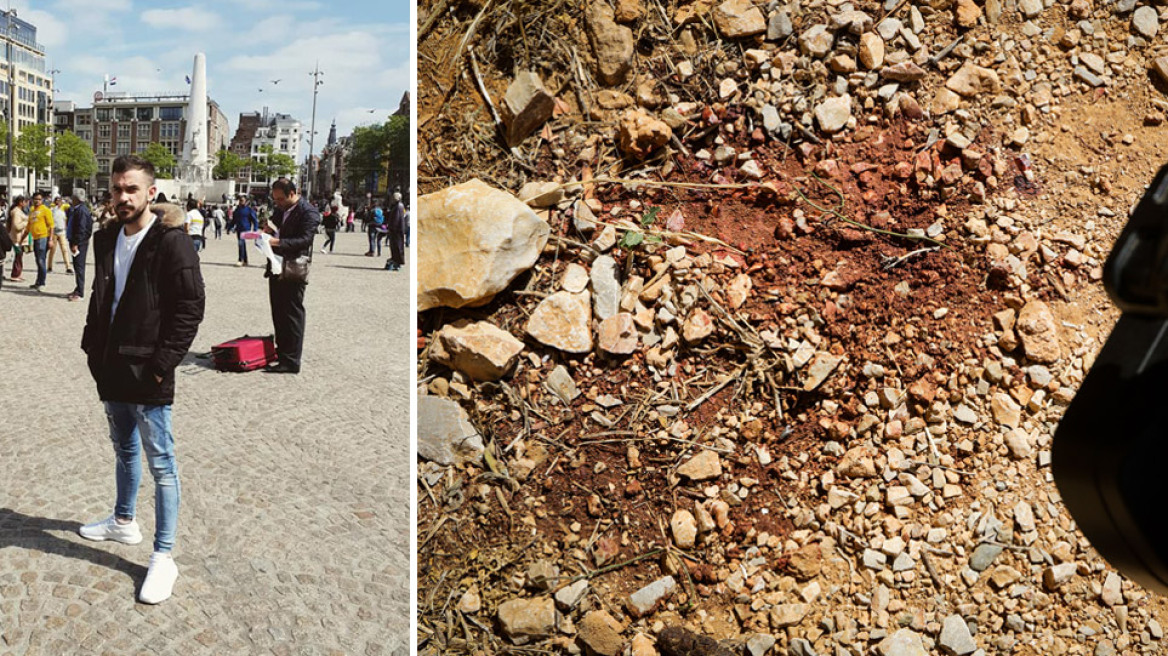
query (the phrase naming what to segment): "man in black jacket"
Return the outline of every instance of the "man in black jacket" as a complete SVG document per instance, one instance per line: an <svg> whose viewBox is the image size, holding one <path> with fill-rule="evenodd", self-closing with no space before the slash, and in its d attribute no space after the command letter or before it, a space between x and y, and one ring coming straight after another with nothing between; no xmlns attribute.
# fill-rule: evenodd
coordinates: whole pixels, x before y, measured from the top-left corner
<svg viewBox="0 0 1168 656"><path fill-rule="evenodd" d="M156 191L153 164L137 156L127 155L114 159L111 182L115 220L94 237L95 275L82 344L108 418L116 459L116 502L112 516L79 529L84 538L136 544L143 539L133 515L141 474L140 449L144 446L155 486L156 524L153 556L138 599L154 605L170 597L178 572L171 555L177 524L180 490L171 425L171 410L175 393L175 370L189 350L204 315L205 296L198 258L184 228L185 214L176 205L150 205Z"/></svg>
<svg viewBox="0 0 1168 656"><path fill-rule="evenodd" d="M72 195L72 203L68 213L67 238L72 252L76 283L75 290L69 295L68 300L73 301L81 300L84 296L86 259L93 228L93 221L91 213L86 204L86 195L84 190L76 187Z"/></svg>
<svg viewBox="0 0 1168 656"><path fill-rule="evenodd" d="M314 237L321 218L318 210L298 194L294 183L286 178L280 178L272 184L271 195L277 210L273 218L277 222L278 236L271 238L270 244L274 253L282 257L285 265L280 276L272 275L270 264L266 273L269 279L269 295L276 340L278 362L266 370L272 373L299 373L306 320L304 301L306 279L297 279L292 275L296 260L303 258L300 263L306 272L311 257ZM272 233L272 226L265 226L265 231Z"/></svg>
<svg viewBox="0 0 1168 656"><path fill-rule="evenodd" d="M389 270L396 271L401 269L404 264L405 212L401 193L394 192L387 218L388 239L390 247L391 255Z"/></svg>

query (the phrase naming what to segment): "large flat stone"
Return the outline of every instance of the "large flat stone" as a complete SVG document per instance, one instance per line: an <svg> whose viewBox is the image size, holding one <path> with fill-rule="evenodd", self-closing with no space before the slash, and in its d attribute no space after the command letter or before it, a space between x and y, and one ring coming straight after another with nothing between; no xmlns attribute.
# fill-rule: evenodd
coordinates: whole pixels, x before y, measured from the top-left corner
<svg viewBox="0 0 1168 656"><path fill-rule="evenodd" d="M417 302L419 311L445 306L455 308L484 305L534 264L547 242L550 231L548 224L526 205L509 193L495 189L477 179L419 198L417 234L418 244Z"/></svg>

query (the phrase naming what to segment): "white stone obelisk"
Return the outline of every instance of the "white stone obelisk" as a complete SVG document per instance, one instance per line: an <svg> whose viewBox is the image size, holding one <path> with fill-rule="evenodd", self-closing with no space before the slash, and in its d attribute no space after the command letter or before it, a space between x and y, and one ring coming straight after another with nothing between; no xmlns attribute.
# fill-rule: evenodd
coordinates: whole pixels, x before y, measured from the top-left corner
<svg viewBox="0 0 1168 656"><path fill-rule="evenodd" d="M194 55L193 71L191 77L190 99L187 115L187 126L182 159L182 177L185 181L195 183L206 183L211 181L211 167L209 161L207 130L207 121L206 62L204 53L200 52Z"/></svg>

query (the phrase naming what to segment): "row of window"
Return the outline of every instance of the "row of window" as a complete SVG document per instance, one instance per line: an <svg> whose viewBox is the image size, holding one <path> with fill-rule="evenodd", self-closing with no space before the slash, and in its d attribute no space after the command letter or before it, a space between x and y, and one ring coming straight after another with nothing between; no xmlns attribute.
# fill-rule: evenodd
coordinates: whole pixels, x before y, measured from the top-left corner
<svg viewBox="0 0 1168 656"><path fill-rule="evenodd" d="M164 139L169 138L177 139L180 135L181 124L176 122L160 123L160 138ZM117 135L119 139L129 139L131 135L132 124L121 123L117 124ZM139 139L149 139L151 135L151 123L138 123L137 128L137 135ZM112 128L111 124L98 124L97 129L99 138L107 138L111 136Z"/></svg>
<svg viewBox="0 0 1168 656"><path fill-rule="evenodd" d="M184 117L184 108L180 106L149 107L142 107L96 108L96 121L103 122L114 120L121 122L137 120L138 121L150 121L156 118L163 121L178 121ZM86 117L88 121L88 113Z"/></svg>
<svg viewBox="0 0 1168 656"><path fill-rule="evenodd" d="M131 153L131 144L128 142L118 142L111 153L111 144L107 141L98 141L95 155L101 156L106 155L126 155ZM179 143L173 142L158 142L163 146L167 148L176 158L179 156ZM143 141L139 141L136 145L134 152L140 153L145 151L150 142Z"/></svg>

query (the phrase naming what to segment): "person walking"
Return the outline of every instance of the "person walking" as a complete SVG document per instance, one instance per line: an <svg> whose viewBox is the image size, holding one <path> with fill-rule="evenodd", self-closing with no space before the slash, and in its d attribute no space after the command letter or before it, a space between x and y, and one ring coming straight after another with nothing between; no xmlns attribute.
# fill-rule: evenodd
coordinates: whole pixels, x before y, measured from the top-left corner
<svg viewBox="0 0 1168 656"><path fill-rule="evenodd" d="M47 265L48 243L53 234L54 224L52 213L43 203L43 195L39 192L35 192L32 198L32 209L29 214L28 225L28 233L33 241L34 255L37 267L37 278L32 287L38 291L44 291L47 280Z"/></svg>
<svg viewBox="0 0 1168 656"><path fill-rule="evenodd" d="M198 258L184 228L184 214L177 205L150 205L156 190L153 164L139 156L123 155L113 161L110 181L117 221L94 236L95 280L81 343L108 419L115 456L116 503L108 518L82 526L78 532L85 539L136 544L143 538L135 517L136 497L141 478L141 451L143 447L155 486L155 531L152 557L137 599L146 604L157 604L171 597L179 571L172 557L181 495L171 418L175 394L175 370L189 350L205 312L205 293Z"/></svg>
<svg viewBox="0 0 1168 656"><path fill-rule="evenodd" d="M386 237L389 243L391 256L389 269L393 271L400 270L404 263L405 210L401 200L401 193L395 192L392 197L393 206L390 210L386 225L387 230Z"/></svg>
<svg viewBox="0 0 1168 656"><path fill-rule="evenodd" d="M72 195L72 204L69 212L68 229L67 235L73 258L73 269L75 273L76 283L75 290L67 297L70 302L84 299L86 259L93 230L93 221L92 214L86 204L86 195L83 189L76 187Z"/></svg>
<svg viewBox="0 0 1168 656"><path fill-rule="evenodd" d="M222 235L223 224L225 221L225 213L221 206L215 205L211 214L214 227L214 238L217 240L221 239Z"/></svg>
<svg viewBox="0 0 1168 656"><path fill-rule="evenodd" d="M379 205L374 208L372 215L372 219L368 225L369 250L365 255L371 257L376 256L380 257L382 252L382 240L385 234L386 229L385 224L385 217L382 209Z"/></svg>
<svg viewBox="0 0 1168 656"><path fill-rule="evenodd" d="M355 212L355 208L350 207L349 210L346 225L346 232L350 233L354 232Z"/></svg>
<svg viewBox="0 0 1168 656"><path fill-rule="evenodd" d="M339 226L338 211L334 210L323 216L322 224L327 238L321 249L320 253L332 253L334 248L337 230Z"/></svg>
<svg viewBox="0 0 1168 656"><path fill-rule="evenodd" d="M53 216L54 228L49 243L49 250L47 271L52 273L56 251L60 251L61 258L65 262L67 275L73 273L70 260L70 249L68 245L66 232L67 228L67 212L70 206L64 203L62 197L56 197L50 210Z"/></svg>
<svg viewBox="0 0 1168 656"><path fill-rule="evenodd" d="M189 198L186 203L185 227L194 245L194 249L197 254L202 250L205 238L204 235L205 220L203 215L198 206L198 201L193 198Z"/></svg>
<svg viewBox="0 0 1168 656"><path fill-rule="evenodd" d="M238 260L235 266L240 267L248 266L247 242L242 236L244 232L258 230L258 220L255 210L248 205L246 196L240 196L232 217L234 228L238 241Z"/></svg>
<svg viewBox="0 0 1168 656"><path fill-rule="evenodd" d="M277 209L278 226L265 225L265 232L279 232L269 243L274 253L282 257L284 265L280 275L273 275L269 264L265 274L269 281L269 296L275 333L278 362L266 370L272 373L285 373L296 374L300 372L306 319L304 300L309 262L311 258L314 237L321 218L319 211L298 193L294 183L289 179L281 177L272 184L272 197Z"/></svg>
<svg viewBox="0 0 1168 656"><path fill-rule="evenodd" d="M23 282L23 247L27 231L28 218L25 211L28 200L22 196L17 196L14 200L13 205L8 214L8 231L13 244L14 259L12 267L10 280L14 282Z"/></svg>

